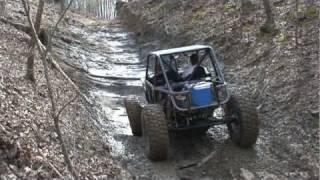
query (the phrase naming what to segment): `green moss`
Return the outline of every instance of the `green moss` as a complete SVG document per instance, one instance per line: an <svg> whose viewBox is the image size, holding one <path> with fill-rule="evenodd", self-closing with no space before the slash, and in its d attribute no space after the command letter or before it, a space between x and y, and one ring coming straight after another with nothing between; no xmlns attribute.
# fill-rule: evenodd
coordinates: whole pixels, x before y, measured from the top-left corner
<svg viewBox="0 0 320 180"><path fill-rule="evenodd" d="M223 10L226 12L234 12L236 9L236 4L234 3L229 2L229 3L224 4L224 6Z"/></svg>
<svg viewBox="0 0 320 180"><path fill-rule="evenodd" d="M307 6L309 7L302 8L297 12L293 11L289 12L284 19L290 22L294 22L299 24L300 25L301 25L311 20L313 20L319 18L319 10L317 6Z"/></svg>
<svg viewBox="0 0 320 180"><path fill-rule="evenodd" d="M294 12L292 11L290 11L290 13L289 11L285 17L285 20L291 22L295 21L296 20L296 16Z"/></svg>
<svg viewBox="0 0 320 180"><path fill-rule="evenodd" d="M277 41L283 44L287 44L289 40L289 38L286 34L282 33L280 33L277 37Z"/></svg>
<svg viewBox="0 0 320 180"><path fill-rule="evenodd" d="M202 7L197 9L191 14L191 20L189 22L190 26L194 27L195 26L201 26L205 21L206 23L205 19L208 15L208 9Z"/></svg>
<svg viewBox="0 0 320 180"><path fill-rule="evenodd" d="M203 19L206 15L207 13L204 11L200 11L202 10L198 11L193 15L192 20L193 21L195 21Z"/></svg>
<svg viewBox="0 0 320 180"><path fill-rule="evenodd" d="M317 6L308 6L306 9L306 15L308 18L312 18L312 19L320 17L319 16L319 11Z"/></svg>

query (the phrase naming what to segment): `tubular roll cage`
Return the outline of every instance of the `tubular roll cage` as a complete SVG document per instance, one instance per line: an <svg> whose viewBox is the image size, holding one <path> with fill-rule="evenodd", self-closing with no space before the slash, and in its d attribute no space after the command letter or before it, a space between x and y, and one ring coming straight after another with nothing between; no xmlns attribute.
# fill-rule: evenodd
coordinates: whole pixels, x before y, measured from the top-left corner
<svg viewBox="0 0 320 180"><path fill-rule="evenodd" d="M222 101L219 100L219 95L218 97L217 90L220 88L226 87L228 85L227 84L217 62L217 58L215 53L212 47L208 46L198 45L193 45L195 46L190 46L172 49L152 52L147 56L147 64L146 77L148 77L148 69L150 61L151 60L149 60L151 56L156 56L156 59L158 59L161 69L162 72L165 72L164 66L162 60L162 56L167 55L194 51L199 52L200 50L204 50L209 54L211 62L215 71L216 75L220 80L223 84L215 85L211 85L211 89L213 93L217 100L212 103L208 105L195 107L191 106L191 92L189 91L185 91L177 92L173 91L171 87L167 76L166 73L163 73L165 81L165 85L167 89L165 89L162 87L156 87L146 78L145 82L147 87L148 85L151 89L154 96L154 91L158 91L167 94L170 98L172 103L177 110L182 111L190 111L199 109L204 108L217 107L221 105L226 103L229 99L230 97L229 93L226 88L226 98ZM188 108L184 108L180 107L177 105L174 97L179 95L183 95L187 96L188 102ZM201 63L203 59L201 59L200 62Z"/></svg>

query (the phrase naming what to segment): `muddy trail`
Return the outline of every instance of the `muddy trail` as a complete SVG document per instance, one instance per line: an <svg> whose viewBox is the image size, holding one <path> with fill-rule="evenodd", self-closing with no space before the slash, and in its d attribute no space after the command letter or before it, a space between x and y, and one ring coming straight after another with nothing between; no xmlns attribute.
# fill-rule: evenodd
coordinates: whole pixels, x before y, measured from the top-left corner
<svg viewBox="0 0 320 180"><path fill-rule="evenodd" d="M275 177L263 169L266 167L274 173L282 175L281 168L287 168L287 163L280 163L269 154L263 153L265 146L263 138L258 139L257 145L251 149L242 149L237 147L229 140L226 126L222 125L213 127L203 137L186 137L182 135L171 134L170 141L169 157L167 161L154 163L148 160L144 153L142 138L133 136L132 135L125 109L124 110L123 98L129 95L134 95L143 96L143 90L141 86L140 78L144 76L145 70L145 65L139 58L141 51L138 44L136 44L134 34L129 32L117 21L98 25L90 23L85 25L74 23L69 28L67 33L60 32L60 36L66 36L69 38L62 38L54 42L57 49L56 53L65 60L69 66L76 67L86 80L93 84L89 89L90 96L95 103L96 108L100 110L106 115L96 119L98 128L102 129L110 143L112 148L111 152L114 158L120 162L121 166L129 172L134 178L141 179L179 179L183 178L196 179L219 179L246 178L254 176L251 170L254 170L259 178L266 177ZM181 168L190 164L198 162L214 151L214 155L209 163L204 164L200 167ZM277 166L269 166L278 162ZM66 47L66 42L69 43Z"/></svg>

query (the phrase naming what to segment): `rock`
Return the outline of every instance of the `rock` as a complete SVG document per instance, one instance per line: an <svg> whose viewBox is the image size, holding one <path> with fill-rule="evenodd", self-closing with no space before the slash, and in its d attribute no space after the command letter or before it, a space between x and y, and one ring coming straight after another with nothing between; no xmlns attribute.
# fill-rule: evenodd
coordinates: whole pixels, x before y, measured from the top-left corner
<svg viewBox="0 0 320 180"><path fill-rule="evenodd" d="M247 180L251 180L255 179L255 175L253 173L246 169L242 168L240 168L241 172L240 176L244 179Z"/></svg>
<svg viewBox="0 0 320 180"><path fill-rule="evenodd" d="M282 179L280 178L275 175L265 171L261 172L257 172L258 176L259 179L264 180L271 180Z"/></svg>
<svg viewBox="0 0 320 180"><path fill-rule="evenodd" d="M100 179L102 180L103 179L108 179L108 175L99 175L99 176L95 178Z"/></svg>
<svg viewBox="0 0 320 180"><path fill-rule="evenodd" d="M28 173L33 170L29 167L27 165L24 169L25 174L26 173Z"/></svg>
<svg viewBox="0 0 320 180"><path fill-rule="evenodd" d="M64 36L59 37L61 38L61 40L68 44L71 44L73 41L71 38Z"/></svg>
<svg viewBox="0 0 320 180"><path fill-rule="evenodd" d="M7 180L7 178L3 175L1 175L0 178L0 180Z"/></svg>
<svg viewBox="0 0 320 180"><path fill-rule="evenodd" d="M319 110L313 110L310 112L312 116L313 117L317 119L319 119Z"/></svg>
<svg viewBox="0 0 320 180"><path fill-rule="evenodd" d="M11 161L18 157L20 153L20 145L16 143L11 141L7 138L0 138L0 150L1 154L0 159L5 159Z"/></svg>

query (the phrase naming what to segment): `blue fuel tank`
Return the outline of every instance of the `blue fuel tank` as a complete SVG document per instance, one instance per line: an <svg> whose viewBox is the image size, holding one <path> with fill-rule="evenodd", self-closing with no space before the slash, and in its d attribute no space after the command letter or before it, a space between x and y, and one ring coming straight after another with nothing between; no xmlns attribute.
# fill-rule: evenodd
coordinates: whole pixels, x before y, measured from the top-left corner
<svg viewBox="0 0 320 180"><path fill-rule="evenodd" d="M202 106L206 106L211 104L215 101L215 97L211 88L211 83L207 82L200 82L202 83L192 84L194 85L189 85L188 88L191 92L192 98L192 106L197 106L195 107Z"/></svg>

